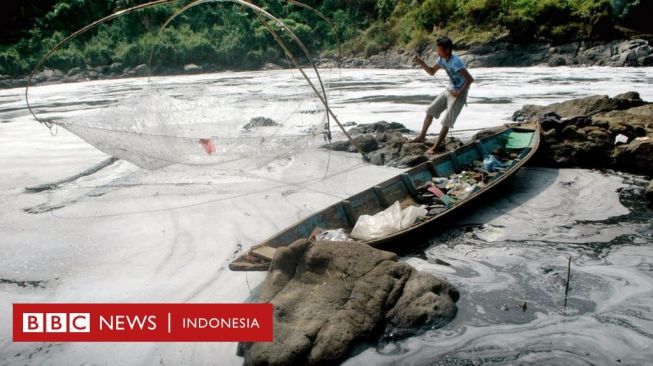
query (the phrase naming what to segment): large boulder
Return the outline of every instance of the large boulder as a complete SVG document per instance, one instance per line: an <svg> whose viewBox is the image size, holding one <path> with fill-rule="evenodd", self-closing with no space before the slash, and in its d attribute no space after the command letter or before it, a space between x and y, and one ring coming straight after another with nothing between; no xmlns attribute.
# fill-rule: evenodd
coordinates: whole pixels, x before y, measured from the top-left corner
<svg viewBox="0 0 653 366"><path fill-rule="evenodd" d="M553 113L563 118L571 118L581 116L591 116L603 112L607 112L615 110L621 110L639 106L645 104L636 92L628 92L612 98L605 95L596 95L543 106L537 105L526 105L514 113L512 117L513 121L522 121L534 119L540 120L548 114Z"/></svg>
<svg viewBox="0 0 653 366"><path fill-rule="evenodd" d="M613 136L620 134L626 135L631 140L637 137L642 137L648 135L653 135L653 104L649 103L639 106L624 110L616 110L597 114L593 116L596 121L606 121L606 128L608 128Z"/></svg>
<svg viewBox="0 0 653 366"><path fill-rule="evenodd" d="M637 174L653 176L653 139L649 138L645 138L640 140L635 140L627 144L617 146L613 151L612 156L614 160L614 164L617 169Z"/></svg>
<svg viewBox="0 0 653 366"><path fill-rule="evenodd" d="M313 365L338 363L348 356L356 344L381 336L384 331L390 336L413 334L420 329L444 325L455 317L458 292L448 283L429 274L418 272L404 262L398 262L395 254L375 249L361 243L299 240L287 247L278 249L272 261L268 275L262 286L259 302L271 302L274 306L274 342L241 344L240 350L244 356L246 365Z"/></svg>
<svg viewBox="0 0 653 366"><path fill-rule="evenodd" d="M543 130L540 148L531 163L555 167L610 168L638 174L653 175L653 104L643 101L637 92L627 92L611 98L604 96L592 96L544 106L527 105L512 116L517 120L527 119L539 120Z"/></svg>

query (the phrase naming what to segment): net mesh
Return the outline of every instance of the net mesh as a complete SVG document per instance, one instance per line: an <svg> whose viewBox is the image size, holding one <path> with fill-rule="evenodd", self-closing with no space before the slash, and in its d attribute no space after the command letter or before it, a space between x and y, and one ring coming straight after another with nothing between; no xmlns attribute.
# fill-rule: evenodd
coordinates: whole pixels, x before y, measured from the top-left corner
<svg viewBox="0 0 653 366"><path fill-rule="evenodd" d="M223 170L241 170L257 169L278 160L286 160L302 150L324 143L326 115L324 106L299 79L289 78L286 88L256 88L249 85L234 91L217 90L213 87L194 86L192 91L160 87L150 84L142 90L110 107L75 116L62 121L60 125L105 153L125 160L145 169L156 169L173 164L201 165L214 164Z"/></svg>

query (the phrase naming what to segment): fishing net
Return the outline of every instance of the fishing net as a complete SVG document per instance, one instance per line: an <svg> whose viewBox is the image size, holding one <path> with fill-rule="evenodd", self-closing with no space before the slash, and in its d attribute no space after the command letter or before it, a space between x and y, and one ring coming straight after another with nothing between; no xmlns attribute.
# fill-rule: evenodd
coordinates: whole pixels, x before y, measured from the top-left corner
<svg viewBox="0 0 653 366"><path fill-rule="evenodd" d="M281 32L303 51L301 56L310 60L308 51L292 31L280 20L252 3L241 0L194 0L178 10L162 26L158 35L179 15L193 7L210 3L229 2L252 11L273 37L295 69L279 72L281 77L285 77L281 87L274 87L248 82L247 77L230 76L200 83L191 87L182 85L180 89L148 82L142 90L113 106L62 120L42 122L49 126L57 125L73 133L105 153L120 158L147 169L155 169L174 164L201 165L214 164L223 170L241 170L257 169L279 160L288 161L297 153L330 139L330 118L337 119L328 106L328 96L323 78L311 61L312 74L307 75L285 40L277 32ZM65 39L52 49L39 63L35 71L62 45L98 25L122 15L150 7L170 4L173 0L158 0L120 11L86 26ZM311 7L292 0L285 1L316 12L326 20L323 15ZM28 107L37 119L28 99ZM152 62L153 48L147 64Z"/></svg>
<svg viewBox="0 0 653 366"><path fill-rule="evenodd" d="M146 169L155 169L174 164L200 165L215 164L222 170L242 170L259 168L277 160L289 159L298 152L324 143L326 118L325 109L309 88L302 84L300 79L289 78L288 82L298 84L289 89L291 93L273 89L254 89L243 87L235 91L219 93L216 87L198 86L192 92L164 88L151 84L116 105L62 120L58 124L107 154L120 158ZM220 77L214 81L220 85Z"/></svg>

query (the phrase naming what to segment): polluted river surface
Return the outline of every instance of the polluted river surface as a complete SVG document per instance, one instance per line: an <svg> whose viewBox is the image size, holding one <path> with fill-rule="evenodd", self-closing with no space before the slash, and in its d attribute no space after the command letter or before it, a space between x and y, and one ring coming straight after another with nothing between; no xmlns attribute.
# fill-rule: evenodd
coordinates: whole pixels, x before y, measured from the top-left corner
<svg viewBox="0 0 653 366"><path fill-rule="evenodd" d="M0 364L198 364L239 365L235 343L13 343L11 339L11 304L23 302L244 302L266 274L231 272L225 267L235 254L324 207L397 174L399 169L366 165L356 154L329 153L312 144L288 160L268 161L257 171L222 172L215 166L174 164L151 171L120 160L93 174L38 192L27 192L24 188L58 181L92 167L109 156L61 128L56 136L32 120L25 106L23 89L0 90L0 238ZM448 280L461 292L456 318L449 324L406 339L358 347L345 365L478 365L483 364L636 365L653 364L653 223L651 209L644 204L643 191L648 182L644 177L605 171L527 167L510 180L495 198L487 199L472 212L455 219L402 257L408 264ZM653 68L544 68L471 69L476 81L455 129L487 127L505 122L524 104L546 104L594 94L616 95L633 89L645 100L653 101ZM341 120L368 123L381 120L401 122L414 131L420 128L424 108L445 84L442 74L434 79L416 70L344 70L329 72L331 106ZM210 119L203 107L213 108L212 95L226 95L244 104L229 107L229 113L286 115L301 108L309 116L312 103L279 105L269 101L306 87L294 72L265 71L157 78L152 81L162 89L192 103L197 114ZM34 87L30 100L43 117L89 119L147 86L144 78ZM138 110L139 100L133 98L134 112L147 120L151 109ZM255 109L260 99L271 103L264 111ZM472 132L456 135L466 140Z"/></svg>

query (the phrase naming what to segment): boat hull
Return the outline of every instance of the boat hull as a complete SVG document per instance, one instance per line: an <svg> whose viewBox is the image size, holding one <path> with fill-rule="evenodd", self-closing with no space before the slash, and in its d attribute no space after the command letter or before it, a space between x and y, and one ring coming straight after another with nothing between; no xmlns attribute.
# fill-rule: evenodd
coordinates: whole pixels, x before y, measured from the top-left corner
<svg viewBox="0 0 653 366"><path fill-rule="evenodd" d="M266 264L270 261L274 251L269 249L286 246L299 239L311 238L317 228L326 229L336 229L341 228L350 233L361 215L374 215L398 201L402 207L419 204L420 188L431 183L433 178L446 177L461 172L497 149L507 149L516 156L503 171L498 172L484 187L474 192L437 214L428 217L423 221L389 235L373 239L357 241L381 249L402 252L414 248L417 243L424 242L425 233L441 230L446 221L469 209L482 197L487 197L491 192L495 192L533 156L539 146L540 136L539 123L530 127L512 127L505 130L468 143L452 152L440 155L379 184L332 205L290 226L258 245L253 246L248 252L240 256L230 264L230 269L237 271L267 270Z"/></svg>

